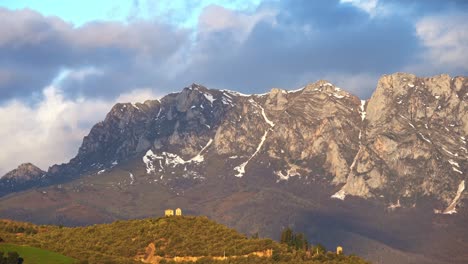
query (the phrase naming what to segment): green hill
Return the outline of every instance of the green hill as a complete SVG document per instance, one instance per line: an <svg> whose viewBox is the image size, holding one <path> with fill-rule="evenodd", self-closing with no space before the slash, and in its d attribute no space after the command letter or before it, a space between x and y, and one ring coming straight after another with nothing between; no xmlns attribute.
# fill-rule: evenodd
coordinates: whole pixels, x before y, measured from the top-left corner
<svg viewBox="0 0 468 264"><path fill-rule="evenodd" d="M28 246L22 246L10 244L0 244L0 252L16 252L24 259L24 263L29 264L41 264L45 263L50 264L68 264L77 263L76 259L71 258L57 253L42 249Z"/></svg>
<svg viewBox="0 0 468 264"><path fill-rule="evenodd" d="M26 245L57 252L78 259L84 263L138 263L138 259L145 258L150 261L164 263L185 260L195 260L199 263L218 263L224 255L228 259L221 263L299 263L308 261L303 263L366 263L359 258L352 256L337 255L330 252L314 256L306 251L292 249L285 244L281 244L270 239L248 238L234 230L203 217L178 216L137 220L119 221L109 224L105 224L82 227L69 228L54 226L36 226L31 224L9 221L0 221L0 235L7 243ZM261 257L257 255L266 255Z"/></svg>

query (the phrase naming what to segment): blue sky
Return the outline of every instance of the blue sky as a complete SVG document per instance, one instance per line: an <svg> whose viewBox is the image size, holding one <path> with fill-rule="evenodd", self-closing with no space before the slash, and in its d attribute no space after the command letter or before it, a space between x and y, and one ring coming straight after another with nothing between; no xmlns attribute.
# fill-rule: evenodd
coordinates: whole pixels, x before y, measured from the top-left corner
<svg viewBox="0 0 468 264"><path fill-rule="evenodd" d="M86 23L98 20L105 21L117 21L126 22L133 19L158 19L184 27L195 27L200 14L205 7L211 5L219 5L233 10L252 11L261 3L261 0L193 0L189 1L183 0L104 0L97 1L91 0L72 1L52 0L1 0L0 5L12 9L20 9L27 8L35 10L47 16L57 16L72 23L76 26L80 26Z"/></svg>
<svg viewBox="0 0 468 264"><path fill-rule="evenodd" d="M364 99L370 97L381 75L397 72L410 72L420 76L428 76L447 73L453 76L468 75L468 0L263 0L189 0L72 1L54 0L0 0L0 146L0 175L24 162L32 162L44 169L53 164L67 161L75 155L83 138L94 124L103 119L115 102L141 101L160 97L168 93L180 90L191 83L199 83L211 88L236 90L245 93L265 93L273 87L295 89L311 82L325 79Z"/></svg>

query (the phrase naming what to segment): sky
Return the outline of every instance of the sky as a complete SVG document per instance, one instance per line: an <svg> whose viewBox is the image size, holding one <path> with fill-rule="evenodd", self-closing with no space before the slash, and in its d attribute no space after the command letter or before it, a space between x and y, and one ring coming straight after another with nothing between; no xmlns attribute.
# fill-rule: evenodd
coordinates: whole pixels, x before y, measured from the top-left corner
<svg viewBox="0 0 468 264"><path fill-rule="evenodd" d="M364 99L369 98L382 75L397 72L409 72L423 77L447 73L453 76L468 74L468 0L293 0L103 0L99 1L23 0L0 0L0 146L0 176L24 162L31 162L46 170L50 165L66 162L76 154L83 138L94 124L102 120L115 102L137 102L161 97L168 93L180 90L191 83L200 83L210 88L235 90L245 93L263 93L274 87L294 89L323 78Z"/></svg>

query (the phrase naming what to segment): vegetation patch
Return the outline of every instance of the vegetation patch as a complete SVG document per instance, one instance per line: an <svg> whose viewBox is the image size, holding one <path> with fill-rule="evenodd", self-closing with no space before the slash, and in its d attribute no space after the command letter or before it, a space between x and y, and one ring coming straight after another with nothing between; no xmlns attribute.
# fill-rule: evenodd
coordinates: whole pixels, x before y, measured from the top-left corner
<svg viewBox="0 0 468 264"><path fill-rule="evenodd" d="M304 234L296 233L289 229L283 231L282 243L256 236L250 238L234 230L210 220L206 217L174 216L166 217L124 221L117 221L113 223L71 228L56 226L37 226L30 224L14 222L0 223L0 236L8 243L29 245L28 250L40 248L56 252L78 259L82 263L142 263L141 260L148 260L153 263L182 263L188 259L197 263L335 263L351 263L358 264L367 263L358 257L339 255L309 246ZM14 230L22 230L25 225L33 231L14 234ZM15 249L29 263L27 257L29 253ZM72 262L51 262L44 263L74 263Z"/></svg>
<svg viewBox="0 0 468 264"><path fill-rule="evenodd" d="M41 264L45 263L50 264L70 264L78 262L74 259L57 253L42 249L28 246L23 246L11 244L0 244L0 252L5 252L5 256L7 252L17 252L20 257L24 259L24 264Z"/></svg>

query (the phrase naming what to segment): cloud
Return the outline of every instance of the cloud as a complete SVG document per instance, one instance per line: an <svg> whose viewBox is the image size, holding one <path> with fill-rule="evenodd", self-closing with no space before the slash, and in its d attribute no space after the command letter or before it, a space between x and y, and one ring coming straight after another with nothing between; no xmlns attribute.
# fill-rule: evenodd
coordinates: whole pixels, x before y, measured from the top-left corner
<svg viewBox="0 0 468 264"><path fill-rule="evenodd" d="M416 28L417 34L426 49L421 54L421 63L414 66L416 70L423 71L428 74L436 74L445 71L461 74L468 72L468 42L468 31L466 25L466 21L468 13L452 13L448 15L441 15L424 17L416 23Z"/></svg>
<svg viewBox="0 0 468 264"><path fill-rule="evenodd" d="M378 0L342 0L339 2L344 3L349 3L359 8L360 8L370 14L373 15L375 14L377 8Z"/></svg>
<svg viewBox="0 0 468 264"><path fill-rule="evenodd" d="M433 15L430 11L442 5L437 1L390 2L385 0L365 0L265 1L255 9L232 9L215 5L207 5L208 1L170 3L166 1L159 4L167 7L168 12L175 12L180 5L184 15L192 8L202 8L196 28L184 29L159 21L167 19L140 20L137 15L127 23L99 21L76 27L56 17L45 17L32 10L12 11L0 8L0 22L8 26L0 30L0 104L10 99L41 95L40 88L47 85L65 71L72 72L61 80L61 86L65 97L115 98L130 87L158 87L161 94L180 89L189 83L195 82L216 88L238 89L244 92L262 92L272 87L295 88L303 84L302 76L321 78L328 76L376 76L402 70L414 70L416 74L430 71L417 65L442 65L431 71L449 71L454 68L436 63L438 53L447 52L447 46L434 48L434 40L429 39L423 25L429 24ZM454 8L468 6L459 1L450 0L443 11L452 12ZM365 84L356 94L366 97L376 86ZM143 1L133 1L133 9L138 12L151 4ZM464 31L461 20L467 18L465 14L460 16L457 35ZM417 8L424 10L426 16L415 16ZM455 53L449 52L453 59L457 61ZM76 78L78 72L82 74L81 78Z"/></svg>
<svg viewBox="0 0 468 264"><path fill-rule="evenodd" d="M188 67L186 72L182 74L208 86L237 89L243 92L264 91L272 87L295 88L304 85L302 76L314 77L310 82L332 75L356 76L376 76L372 86L367 80L356 93L361 96L367 97L375 87L379 75L397 71L415 59L420 43L411 22L399 16L372 17L361 9L350 5L345 5L337 1L305 1L281 2L276 5L272 4L260 7L255 14L264 13L275 15L253 18L254 14L246 14L226 10L231 13L223 16L223 23L218 23L220 30L203 30L191 52L189 65L196 65L196 67ZM205 25L203 18L206 14L202 14L200 25ZM244 41L238 41L239 36L243 36ZM247 30L241 25L249 25ZM255 25L248 24L255 20ZM207 9L208 16L212 10ZM348 89L344 83L343 88Z"/></svg>
<svg viewBox="0 0 468 264"><path fill-rule="evenodd" d="M87 135L91 126L104 119L106 114L116 102L138 102L159 97L150 89L138 89L121 95L115 100L86 99L82 98L71 100L65 97L58 87L48 86L42 91L44 100L34 107L17 100L13 100L0 107L0 144L2 148L0 155L0 177L21 163L31 162L45 170L53 164L67 162L76 154L84 136Z"/></svg>
<svg viewBox="0 0 468 264"><path fill-rule="evenodd" d="M38 13L28 9L12 11L0 7L0 23L4 26L0 28L0 88L0 103L13 98L27 97L45 86L65 69L97 68L103 74L91 75L87 78L80 80L72 79L65 83L63 89L66 96L89 96L114 97L130 87L152 86L167 83L166 67L171 67L170 61L181 51L181 45L188 45L188 32L169 25L147 20L137 20L127 24L118 22L92 22L77 28L57 17L45 17Z"/></svg>
<svg viewBox="0 0 468 264"><path fill-rule="evenodd" d="M270 21L270 23L274 23L275 18L277 11L275 10L263 9L253 14L246 14L215 5L212 5L205 8L199 18L198 27L198 34L201 39L206 35L219 33L225 31L230 31L235 32L234 40L241 42L245 41L245 39L251 32L255 25L261 21Z"/></svg>

